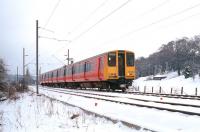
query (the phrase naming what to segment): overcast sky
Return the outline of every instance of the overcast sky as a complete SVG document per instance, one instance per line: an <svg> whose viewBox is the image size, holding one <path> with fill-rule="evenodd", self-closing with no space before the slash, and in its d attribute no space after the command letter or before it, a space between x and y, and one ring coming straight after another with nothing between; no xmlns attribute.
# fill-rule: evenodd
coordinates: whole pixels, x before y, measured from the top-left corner
<svg viewBox="0 0 200 132"><path fill-rule="evenodd" d="M69 41L58 41L42 38L39 39L40 65L42 69L42 72L61 66L66 63L64 54L67 54L67 49L70 49L70 55L77 61L108 51L118 49L124 49L134 51L137 57L144 56L146 57L152 53L157 51L160 46L172 40L186 36L187 37L192 37L195 35L199 35L200 19L200 0L0 0L0 24L1 28L0 33L0 57L3 58L8 66L9 73L15 74L17 65L20 69L20 73L22 73L22 49L25 48L28 55L26 58L26 63L31 63L27 66L31 69L31 74L35 74L35 22L38 18L40 27L39 32L39 36L44 37L55 38ZM55 32L49 32L42 29L43 28L49 29Z"/></svg>

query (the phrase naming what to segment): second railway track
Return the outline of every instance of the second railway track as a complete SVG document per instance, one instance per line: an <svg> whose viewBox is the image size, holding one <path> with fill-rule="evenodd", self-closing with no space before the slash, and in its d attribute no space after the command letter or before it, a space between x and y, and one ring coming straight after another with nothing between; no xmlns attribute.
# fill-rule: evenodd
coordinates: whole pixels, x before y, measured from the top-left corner
<svg viewBox="0 0 200 132"><path fill-rule="evenodd" d="M51 88L41 87L42 89L54 92L71 95L83 97L87 98L91 98L101 100L118 103L123 104L136 106L150 108L154 108L160 110L164 110L172 112L177 112L189 115L196 115L200 116L200 106L198 105L185 104L172 102L166 102L149 100L132 98L128 97L124 97L113 95L109 95L94 93L86 92L82 92L73 90L56 88ZM184 110L187 109L189 110Z"/></svg>

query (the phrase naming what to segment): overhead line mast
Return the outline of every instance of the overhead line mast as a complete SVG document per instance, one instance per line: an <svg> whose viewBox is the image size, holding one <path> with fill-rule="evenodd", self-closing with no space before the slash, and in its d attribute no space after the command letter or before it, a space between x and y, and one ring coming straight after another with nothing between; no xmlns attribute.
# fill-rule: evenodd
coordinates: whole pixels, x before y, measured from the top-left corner
<svg viewBox="0 0 200 132"><path fill-rule="evenodd" d="M39 29L38 24L38 20L36 20L36 93L39 94L38 85L38 27Z"/></svg>

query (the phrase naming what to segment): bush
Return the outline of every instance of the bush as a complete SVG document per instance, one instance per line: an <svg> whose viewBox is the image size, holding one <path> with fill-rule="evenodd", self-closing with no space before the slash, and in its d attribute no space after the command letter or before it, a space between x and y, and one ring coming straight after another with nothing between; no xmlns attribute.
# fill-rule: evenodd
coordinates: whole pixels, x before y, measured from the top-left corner
<svg viewBox="0 0 200 132"><path fill-rule="evenodd" d="M187 68L186 66L183 72L183 73L186 79L187 78L192 77L193 73L192 75L192 70L190 66L187 66Z"/></svg>

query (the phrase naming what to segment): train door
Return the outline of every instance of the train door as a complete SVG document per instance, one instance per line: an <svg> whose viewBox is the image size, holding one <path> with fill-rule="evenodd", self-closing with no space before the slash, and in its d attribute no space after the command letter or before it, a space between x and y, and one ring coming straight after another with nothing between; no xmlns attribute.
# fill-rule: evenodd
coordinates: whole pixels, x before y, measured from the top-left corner
<svg viewBox="0 0 200 132"><path fill-rule="evenodd" d="M58 82L59 78L58 80L59 76L59 68L56 72L56 82Z"/></svg>
<svg viewBox="0 0 200 132"><path fill-rule="evenodd" d="M118 54L118 76L120 77L124 77L125 75L125 58L124 51L119 51Z"/></svg>
<svg viewBox="0 0 200 132"><path fill-rule="evenodd" d="M66 66L63 67L63 73L64 71L63 76L63 82L66 82Z"/></svg>
<svg viewBox="0 0 200 132"><path fill-rule="evenodd" d="M84 79L87 80L86 75L86 63L88 62L85 62L84 65Z"/></svg>
<svg viewBox="0 0 200 132"><path fill-rule="evenodd" d="M98 60L98 76L99 80L100 80L104 79L102 78L103 74L103 58L101 56Z"/></svg>
<svg viewBox="0 0 200 132"><path fill-rule="evenodd" d="M88 80L90 75L90 72L89 74L91 67L90 62L88 61L86 62L85 63L85 71L84 76L85 80Z"/></svg>
<svg viewBox="0 0 200 132"><path fill-rule="evenodd" d="M74 66L72 66L71 69L72 77L72 81L74 81Z"/></svg>

